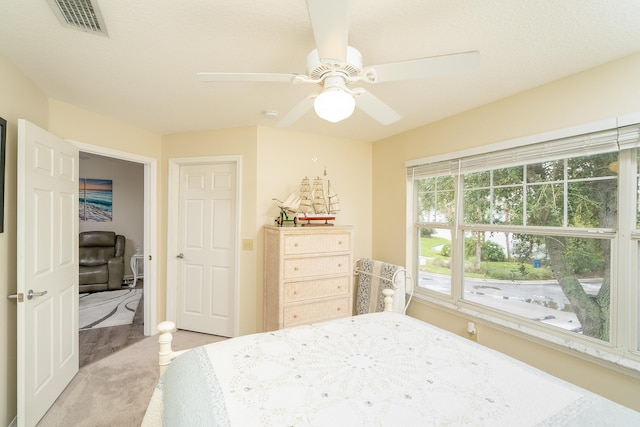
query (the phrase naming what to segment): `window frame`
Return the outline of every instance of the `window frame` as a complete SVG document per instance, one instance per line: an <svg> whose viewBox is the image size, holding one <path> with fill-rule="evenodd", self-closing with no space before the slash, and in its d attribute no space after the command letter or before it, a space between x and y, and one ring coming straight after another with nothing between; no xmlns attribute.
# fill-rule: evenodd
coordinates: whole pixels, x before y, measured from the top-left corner
<svg viewBox="0 0 640 427"><path fill-rule="evenodd" d="M425 300L449 310L478 318L531 340L570 349L589 356L597 362L603 362L640 372L640 238L640 225L636 230L636 214L640 216L637 197L640 187L638 177L638 165L640 154L640 141L634 145L622 142L620 128L640 124L640 113L601 121L456 152L409 161L405 163L407 170L407 203L406 266L418 280L419 276L420 228L443 228L451 230L452 246L452 261L450 295L415 286L414 298ZM464 247L459 241L465 231L474 229L502 231L535 231L543 233L559 233L577 236L611 238L611 273L610 338L608 342L567 331L463 299L464 286L463 277ZM462 158L482 155L489 156L494 152L521 148L558 139L609 130L618 130L619 173L618 178L618 229L580 229L569 227L566 233L559 227L515 226L489 223L471 226L464 224L461 205L464 195L460 192L463 188L461 168L455 169L455 161L459 165ZM433 222L420 222L417 214L418 186L414 184L416 177L411 175L411 171L432 163L447 164L454 165L440 170L431 176L454 175L456 184L455 205L456 220L453 224ZM489 166L478 170L489 170L495 167ZM586 154L577 152L573 158ZM635 285L625 286L627 282Z"/></svg>

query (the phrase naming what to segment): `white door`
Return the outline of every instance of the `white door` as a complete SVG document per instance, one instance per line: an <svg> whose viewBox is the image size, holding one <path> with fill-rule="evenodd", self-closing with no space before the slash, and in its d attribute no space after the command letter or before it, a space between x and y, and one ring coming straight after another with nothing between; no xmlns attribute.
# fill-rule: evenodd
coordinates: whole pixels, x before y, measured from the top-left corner
<svg viewBox="0 0 640 427"><path fill-rule="evenodd" d="M185 165L180 166L179 187L178 240L178 276L179 280L177 292L177 328L230 337L234 335L235 325L235 271L237 198L236 163L221 163L219 164Z"/></svg>
<svg viewBox="0 0 640 427"><path fill-rule="evenodd" d="M78 151L76 147L24 120L18 120L17 284L17 376L18 426L33 426L37 423L78 371L79 364L78 347L78 209Z"/></svg>

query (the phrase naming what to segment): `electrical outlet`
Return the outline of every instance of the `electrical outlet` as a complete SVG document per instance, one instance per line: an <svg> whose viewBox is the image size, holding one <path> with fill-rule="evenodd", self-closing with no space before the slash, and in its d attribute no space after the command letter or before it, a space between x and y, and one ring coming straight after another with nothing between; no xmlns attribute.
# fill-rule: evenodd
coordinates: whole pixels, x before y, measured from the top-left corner
<svg viewBox="0 0 640 427"><path fill-rule="evenodd" d="M250 251L253 250L253 240L251 239L243 239L242 242L242 250L246 250Z"/></svg>
<svg viewBox="0 0 640 427"><path fill-rule="evenodd" d="M478 342L478 330L474 322L468 322L467 326L467 330L468 338L472 340L473 341Z"/></svg>

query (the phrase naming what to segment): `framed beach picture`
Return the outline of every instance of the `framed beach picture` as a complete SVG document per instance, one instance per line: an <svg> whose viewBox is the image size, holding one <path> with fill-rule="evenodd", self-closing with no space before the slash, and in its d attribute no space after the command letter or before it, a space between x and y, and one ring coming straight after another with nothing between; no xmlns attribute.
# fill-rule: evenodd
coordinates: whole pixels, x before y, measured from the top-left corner
<svg viewBox="0 0 640 427"><path fill-rule="evenodd" d="M5 177L5 166L6 144L6 120L0 117L0 233L2 233L4 228L4 199Z"/></svg>
<svg viewBox="0 0 640 427"><path fill-rule="evenodd" d="M112 180L102 179L79 178L79 217L80 221L95 222L112 222Z"/></svg>

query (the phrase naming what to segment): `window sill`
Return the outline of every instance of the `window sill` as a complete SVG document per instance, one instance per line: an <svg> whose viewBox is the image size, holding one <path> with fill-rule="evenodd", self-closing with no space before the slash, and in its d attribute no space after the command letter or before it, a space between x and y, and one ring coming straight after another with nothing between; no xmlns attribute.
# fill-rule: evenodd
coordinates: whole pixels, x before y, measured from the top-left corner
<svg viewBox="0 0 640 427"><path fill-rule="evenodd" d="M477 310L472 306L462 306L417 292L413 296L413 302L438 306L448 312L478 319L486 322L496 329L512 335L565 353L574 357L578 357L606 368L615 370L624 374L640 378L640 361L629 358L615 352L578 342L563 336L527 326L508 319L496 316L490 313Z"/></svg>

